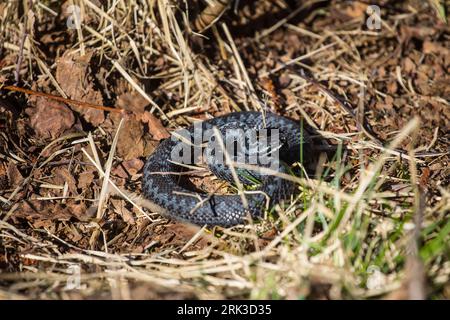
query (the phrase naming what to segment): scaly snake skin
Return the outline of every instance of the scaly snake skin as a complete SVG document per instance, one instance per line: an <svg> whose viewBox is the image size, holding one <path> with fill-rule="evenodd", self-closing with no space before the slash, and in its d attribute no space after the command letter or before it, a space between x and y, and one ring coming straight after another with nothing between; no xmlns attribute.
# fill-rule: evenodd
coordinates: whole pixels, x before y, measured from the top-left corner
<svg viewBox="0 0 450 320"><path fill-rule="evenodd" d="M219 195L198 193L183 187L179 182L180 176L174 173L182 171L182 167L170 161L173 148L181 141L170 138L163 140L146 162L143 172L142 189L144 196L168 217L200 225L219 226L227 227L246 222L249 214L252 218L262 218L268 199L270 204L274 204L290 197L295 191L294 183L273 175L261 175L259 192L244 193L249 206L244 207L241 195ZM236 112L201 122L202 131L215 127L219 129L231 126L245 130L270 128L279 130L279 134L282 145L280 156L282 163L292 163L299 160L300 148L307 152L311 140L307 133L302 131L301 126L295 121L270 113L264 114L257 112ZM225 165L217 167L209 164L211 171L221 178L233 181L229 173L221 171ZM193 138L194 125L186 129ZM280 171L285 171L285 166L280 166ZM241 182L245 180L239 175Z"/></svg>

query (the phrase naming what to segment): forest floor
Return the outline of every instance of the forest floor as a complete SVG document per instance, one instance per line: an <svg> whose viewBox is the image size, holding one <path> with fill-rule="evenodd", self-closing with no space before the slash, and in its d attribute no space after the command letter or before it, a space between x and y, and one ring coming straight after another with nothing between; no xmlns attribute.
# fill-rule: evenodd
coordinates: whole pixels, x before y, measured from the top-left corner
<svg viewBox="0 0 450 320"><path fill-rule="evenodd" d="M107 1L115 6L102 5L98 0L0 2L0 102L0 298L65 299L218 299L241 298L264 299L359 299L450 298L450 189L449 149L450 143L450 29L431 5L432 1L379 1L381 21L360 1L239 1L201 34L193 25L204 6L197 1ZM336 151L334 155L320 156L315 174L298 178L299 196L270 210L263 220L227 229L198 227L174 221L141 207L135 198L124 198L115 188L139 195L143 165L160 141L177 128L186 127L194 121L242 110L271 111L300 121L311 128ZM12 90L11 85L86 103L115 107L114 111L91 109L85 105ZM206 191L217 190L218 182L203 171L191 180ZM230 192L230 185L219 191ZM342 105L343 98L352 105Z"/></svg>

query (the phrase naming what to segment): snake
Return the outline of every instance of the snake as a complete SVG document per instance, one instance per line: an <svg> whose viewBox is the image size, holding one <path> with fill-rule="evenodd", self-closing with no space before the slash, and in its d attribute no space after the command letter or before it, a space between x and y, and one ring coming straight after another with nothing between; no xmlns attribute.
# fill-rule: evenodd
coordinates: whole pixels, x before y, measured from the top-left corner
<svg viewBox="0 0 450 320"><path fill-rule="evenodd" d="M274 135L279 143L276 148L271 148L269 143L264 152L267 154L278 150L277 156L278 162L271 161L270 167L276 163L275 173L291 173L292 164L301 160L301 153L308 153L311 138L299 122L270 112L242 111L227 114L199 122L183 129L180 134L163 139L146 161L143 169L142 182L142 194L161 214L173 219L198 225L229 227L262 218L268 207L290 198L298 188L292 179L287 179L281 175L254 172L247 167L242 168L231 165L240 154L247 162L252 152L261 152L261 141L256 142L246 137L232 140L244 146L239 153L234 151L226 157L227 149L223 149L230 133L237 133L256 132L257 137L263 130L270 132L275 130L276 134L266 136L265 143ZM186 151L188 161L196 162L195 155L189 154L196 147L207 150L204 157L210 171L219 178L241 187L254 186L250 191L241 190L236 194L218 194L194 191L187 187L180 178L187 167L172 159L175 154L180 155ZM198 136L196 132L214 132L211 136L201 137L195 142ZM255 166L268 168L269 164L258 161ZM221 158L218 155L220 150L225 161L214 161ZM214 144L215 148L207 147Z"/></svg>

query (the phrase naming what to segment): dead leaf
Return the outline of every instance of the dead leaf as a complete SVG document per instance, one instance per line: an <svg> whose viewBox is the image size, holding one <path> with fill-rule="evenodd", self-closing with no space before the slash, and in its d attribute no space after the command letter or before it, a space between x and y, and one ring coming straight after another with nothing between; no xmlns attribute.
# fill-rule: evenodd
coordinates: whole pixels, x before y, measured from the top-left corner
<svg viewBox="0 0 450 320"><path fill-rule="evenodd" d="M83 189L84 189L90 186L94 179L94 175L93 171L85 171L81 173L80 173L78 177L78 188Z"/></svg>
<svg viewBox="0 0 450 320"><path fill-rule="evenodd" d="M99 105L103 105L103 99L100 91L99 91L94 88L93 78L90 73L91 71L89 67L94 52L90 52L83 56L75 56L73 52L68 49L61 58L57 59L56 79L63 90L71 99ZM84 108L76 106L70 106L75 110L81 114L85 120L95 126L97 126L105 120L104 112L103 111L90 108Z"/></svg>
<svg viewBox="0 0 450 320"><path fill-rule="evenodd" d="M388 93L392 95L396 93L398 89L398 85L396 81L390 81L387 85L387 87Z"/></svg>
<svg viewBox="0 0 450 320"><path fill-rule="evenodd" d="M141 121L139 115L133 114L127 116L121 129L116 151L118 156L126 161L150 154L155 149L155 142L151 140L150 136L144 131L144 125ZM121 119L121 116L117 114L109 114L107 124L111 119L111 126L116 127Z"/></svg>
<svg viewBox="0 0 450 320"><path fill-rule="evenodd" d="M145 112L144 112L142 116L142 120L143 122L148 124L149 132L155 140L161 140L170 137L170 133L169 132L163 125L159 119L154 116L154 115L147 111Z"/></svg>
<svg viewBox="0 0 450 320"><path fill-rule="evenodd" d="M145 110L145 108L149 103L142 95L137 92L133 91L134 92L129 92L121 94L118 98L116 104L119 108L138 114L142 114Z"/></svg>
<svg viewBox="0 0 450 320"><path fill-rule="evenodd" d="M134 218L133 219L133 214L126 208L125 203L126 205L125 201L116 199L112 199L110 200L116 211L123 219L126 223L134 225L136 222Z"/></svg>
<svg viewBox="0 0 450 320"><path fill-rule="evenodd" d="M174 222L164 227L164 231L154 236L154 240L159 242L163 245L170 243L173 245L183 246L199 231L199 227L197 226L176 222ZM209 242L214 241L213 237L205 233L193 244L194 247L199 249L203 248L207 246Z"/></svg>
<svg viewBox="0 0 450 320"><path fill-rule="evenodd" d="M352 1L350 5L344 10L344 13L348 16L352 18L356 18L364 16L366 12L368 5L364 3L357 1Z"/></svg>
<svg viewBox="0 0 450 320"><path fill-rule="evenodd" d="M89 221L92 217L87 214L87 208L85 203L84 202L80 202L76 200L68 199L66 203L66 208L70 211L71 215L75 216L79 221Z"/></svg>
<svg viewBox="0 0 450 320"><path fill-rule="evenodd" d="M416 66L414 62L408 57L406 57L403 61L403 69L406 73L410 73L415 71L416 70Z"/></svg>
<svg viewBox="0 0 450 320"><path fill-rule="evenodd" d="M24 179L22 175L15 164L13 163L9 163L7 170L8 179L9 181L9 185L13 187L16 187L22 183Z"/></svg>
<svg viewBox="0 0 450 320"><path fill-rule="evenodd" d="M144 152L144 129L143 125L140 121L136 120L136 117L132 116L125 121L123 126L120 132L120 135L117 146L117 154L125 160L128 160L142 156L143 156Z"/></svg>
<svg viewBox="0 0 450 320"><path fill-rule="evenodd" d="M9 184L8 172L7 171L7 166L5 163L1 162L0 163L0 190L4 190L8 188Z"/></svg>
<svg viewBox="0 0 450 320"><path fill-rule="evenodd" d="M436 53L443 54L447 54L449 50L440 44L436 42L432 42L427 40L423 42L423 53L426 54Z"/></svg>
<svg viewBox="0 0 450 320"><path fill-rule="evenodd" d="M142 160L138 159L132 159L128 161L122 163L124 167L131 176L133 176L137 174L142 168L144 166L144 162Z"/></svg>
<svg viewBox="0 0 450 320"><path fill-rule="evenodd" d="M53 184L54 183L61 186L65 184L66 182L68 185L68 189L71 194L76 194L76 182L74 178L67 168L63 167L58 167L53 170L53 172L55 176L53 180Z"/></svg>
<svg viewBox="0 0 450 320"><path fill-rule="evenodd" d="M428 186L430 175L430 170L428 167L424 167L422 171L422 175L420 176L419 185L420 185L422 189L426 189Z"/></svg>
<svg viewBox="0 0 450 320"><path fill-rule="evenodd" d="M142 168L144 166L144 162L142 160L138 159L130 159L132 160L125 161L116 166L112 171L113 173L119 177L124 179L132 177L138 173Z"/></svg>
<svg viewBox="0 0 450 320"><path fill-rule="evenodd" d="M45 139L49 138L54 139L59 137L63 133L72 127L75 123L75 118L72 111L65 104L52 100L41 97L36 97L35 107L29 108L26 109L26 113L30 116L30 125L38 136Z"/></svg>
<svg viewBox="0 0 450 320"><path fill-rule="evenodd" d="M39 225L34 227L39 227L43 226L42 222L45 221L50 223L53 221L68 221L73 215L65 208L64 208L59 204L54 204L50 202L46 201L34 200L28 200L20 203L19 207L15 211L13 215L14 217L27 219L27 220L32 222L33 224L37 222Z"/></svg>
<svg viewBox="0 0 450 320"><path fill-rule="evenodd" d="M79 221L85 222L90 221L91 217L88 212L84 203L79 203L75 200L69 199L65 205L48 201L34 200L26 200L21 202L18 208L14 211L13 216L15 218L22 218L31 222L35 228L40 228L44 226L54 226L55 221L68 221L73 218Z"/></svg>

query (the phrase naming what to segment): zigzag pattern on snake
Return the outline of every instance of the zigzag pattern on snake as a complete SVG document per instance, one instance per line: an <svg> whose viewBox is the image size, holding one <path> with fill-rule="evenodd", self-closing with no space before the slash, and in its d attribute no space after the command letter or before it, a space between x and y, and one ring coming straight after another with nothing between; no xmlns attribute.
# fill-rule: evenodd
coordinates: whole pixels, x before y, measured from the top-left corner
<svg viewBox="0 0 450 320"><path fill-rule="evenodd" d="M294 193L296 188L294 183L274 175L265 175L257 176L260 182L259 192L244 193L249 205L245 206L240 195L219 195L194 192L182 186L179 181L179 175L173 173L182 171L183 167L170 161L172 153L176 145L180 143L188 143L169 138L162 141L153 153L149 157L143 169L142 190L146 199L163 209L163 214L172 218L200 225L217 225L227 227L246 222L249 214L252 218L259 218L263 216L268 198L271 205L288 198ZM279 171L286 172L287 165L299 160L301 148L307 154L311 140L307 133L303 131L299 123L293 120L270 113L263 114L258 112L236 112L201 122L201 130L208 130L215 127L222 133L224 128L235 128L245 130L254 129L278 129L281 146L279 154L281 159ZM218 165L214 163L208 163L209 169L219 177L233 182L228 168L224 165ZM239 180L245 184L249 182L243 177L249 170L236 170L239 174ZM193 139L194 125L185 129Z"/></svg>

